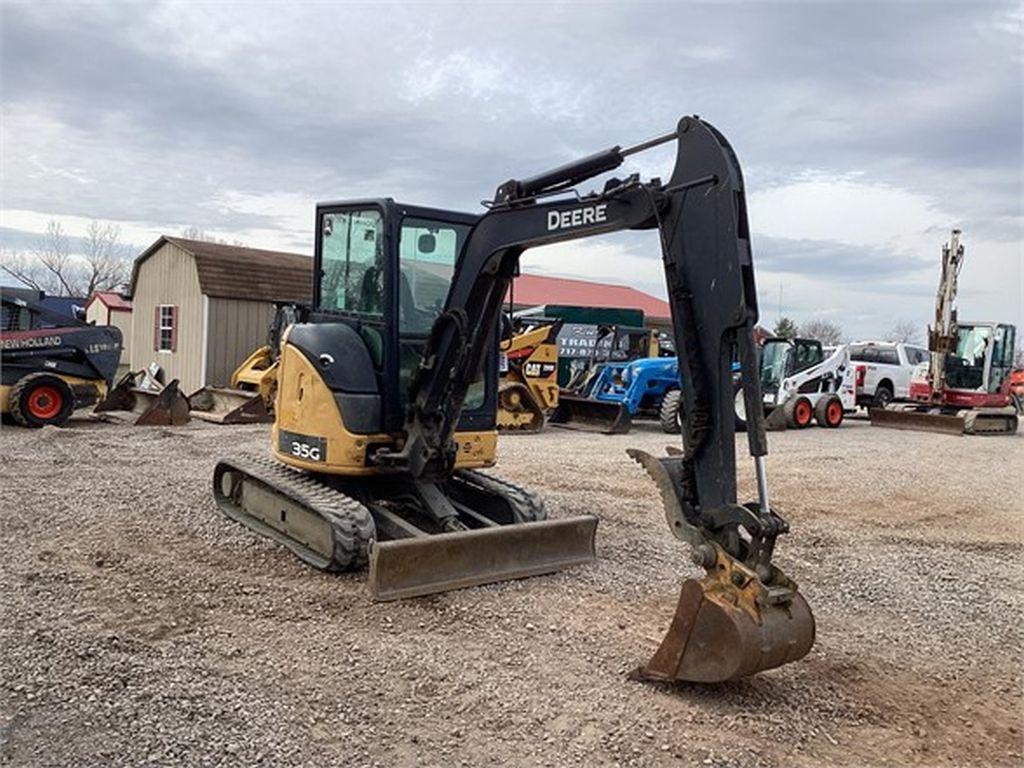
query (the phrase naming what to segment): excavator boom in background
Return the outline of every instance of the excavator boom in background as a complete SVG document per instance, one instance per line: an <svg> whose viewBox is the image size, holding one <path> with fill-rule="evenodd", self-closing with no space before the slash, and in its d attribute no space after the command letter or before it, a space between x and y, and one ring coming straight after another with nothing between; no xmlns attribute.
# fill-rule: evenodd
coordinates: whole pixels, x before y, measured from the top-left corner
<svg viewBox="0 0 1024 768"><path fill-rule="evenodd" d="M789 526L770 506L764 459L767 447L763 418L748 424L747 442L757 477L758 499L738 504L734 433L732 362L739 359L748 414L758 412L761 401L753 333L757 310L742 174L732 149L715 127L688 116L670 133L628 148L617 146L539 175L502 183L482 216L409 206L385 198L318 205L313 305L308 322L293 324L282 337L272 442L275 461L223 459L214 470L214 494L225 514L283 543L316 568L357 568L369 560L371 593L384 600L545 573L593 560L596 517L547 520L543 504L534 494L480 470L495 462L498 340L503 301L525 249L625 230L650 230L661 246L681 379L682 447L662 457L631 451L660 490L667 522L707 575L685 581L670 631L652 660L638 671L644 679L716 682L740 677L802 658L814 642L814 620L797 586L773 562L775 543ZM676 164L669 179L609 178L600 191L580 195L574 186L616 169L633 153L675 141Z"/></svg>

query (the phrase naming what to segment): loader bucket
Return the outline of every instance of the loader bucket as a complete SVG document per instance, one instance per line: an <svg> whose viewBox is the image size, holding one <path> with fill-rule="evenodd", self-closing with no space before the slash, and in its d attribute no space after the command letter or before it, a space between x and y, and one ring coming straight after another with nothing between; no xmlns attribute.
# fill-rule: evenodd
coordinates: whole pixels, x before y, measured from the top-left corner
<svg viewBox="0 0 1024 768"><path fill-rule="evenodd" d="M624 434L630 432L632 421L631 415L625 404L561 394L558 405L548 417L548 423L557 427L610 434Z"/></svg>
<svg viewBox="0 0 1024 768"><path fill-rule="evenodd" d="M761 606L746 604L742 597L736 602L736 589L714 577L710 576L700 580L690 579L684 582L669 630L651 660L633 674L636 679L663 682L682 681L702 683L717 683L735 680L798 660L808 653L814 642L815 624L807 603L795 590L779 602L767 602Z"/></svg>
<svg viewBox="0 0 1024 768"><path fill-rule="evenodd" d="M370 552L369 587L374 600L388 601L443 592L495 582L557 572L569 567L596 560L595 541L597 518L588 515L565 519L496 526L472 530L371 543Z"/></svg>
<svg viewBox="0 0 1024 768"><path fill-rule="evenodd" d="M109 390L104 398L98 402L94 408L94 412L99 413L113 411L131 411L135 401L133 390L135 386L135 374L129 373L123 376L114 387Z"/></svg>
<svg viewBox="0 0 1024 768"><path fill-rule="evenodd" d="M159 391L135 386L135 374L126 374L93 409L93 413L124 413L124 418L139 426L180 426L189 422L188 401L178 388L178 380L176 379Z"/></svg>
<svg viewBox="0 0 1024 768"><path fill-rule="evenodd" d="M259 423L272 421L273 417L268 410L265 402L259 393L241 389L205 387L188 396L188 400L192 416L214 423L230 424Z"/></svg>
<svg viewBox="0 0 1024 768"><path fill-rule="evenodd" d="M135 398L132 411L139 414L134 423L140 426L182 426L190 421L188 401L178 387L178 380L174 379L158 393L143 389L134 389L133 394Z"/></svg>

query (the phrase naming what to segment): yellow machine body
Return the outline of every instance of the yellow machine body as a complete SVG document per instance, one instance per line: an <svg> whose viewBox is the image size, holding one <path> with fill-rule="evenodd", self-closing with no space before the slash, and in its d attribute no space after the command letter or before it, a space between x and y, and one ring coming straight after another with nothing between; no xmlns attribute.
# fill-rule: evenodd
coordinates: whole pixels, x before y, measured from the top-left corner
<svg viewBox="0 0 1024 768"><path fill-rule="evenodd" d="M299 350L288 344L285 337L277 369L277 391L274 409L275 418L272 430L272 451L278 460L293 467L319 473L358 476L380 475L380 469L371 465L369 451L396 444L403 436L384 433L362 434L352 432L345 425L339 408L332 393L317 370ZM497 431L490 431L456 433L459 450L456 469L472 469L490 467L495 463ZM303 451L308 455L310 443L323 446L323 454L316 458L304 458ZM307 439L300 441L288 440L288 435L300 435Z"/></svg>

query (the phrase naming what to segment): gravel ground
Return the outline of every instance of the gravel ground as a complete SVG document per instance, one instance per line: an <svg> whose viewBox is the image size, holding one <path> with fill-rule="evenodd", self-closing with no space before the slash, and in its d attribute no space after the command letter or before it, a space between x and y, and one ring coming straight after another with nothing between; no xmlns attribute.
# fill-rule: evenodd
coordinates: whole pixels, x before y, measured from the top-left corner
<svg viewBox="0 0 1024 768"><path fill-rule="evenodd" d="M1 429L0 604L0 763L14 765L316 765L652 766L989 765L1022 763L1024 556L1024 437L968 438L884 430L851 420L841 429L772 434L768 464L774 503L794 529L779 545L777 561L801 585L818 621L818 642L805 661L717 688L630 682L626 674L653 652L672 614L680 580L696 572L665 526L653 485L624 452L631 445L658 452L671 440L646 424L615 438L557 431L501 439L499 473L542 493L554 516L588 512L599 516L599 563L565 573L391 604L370 603L360 574L333 576L310 571L288 553L219 516L209 496L209 476L219 454L264 447L266 427L222 427L199 422L180 429L140 428L75 421L67 429ZM742 494L753 495L752 465L742 462Z"/></svg>

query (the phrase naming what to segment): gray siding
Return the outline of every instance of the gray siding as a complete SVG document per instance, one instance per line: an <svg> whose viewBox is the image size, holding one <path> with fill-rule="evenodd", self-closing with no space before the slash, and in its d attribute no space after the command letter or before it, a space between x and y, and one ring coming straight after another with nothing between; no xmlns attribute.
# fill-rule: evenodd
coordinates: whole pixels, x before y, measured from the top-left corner
<svg viewBox="0 0 1024 768"><path fill-rule="evenodd" d="M266 302L209 297L206 381L207 385L224 386L229 384L231 375L240 363L246 359L255 349L265 344L269 327L274 315L274 304Z"/></svg>

